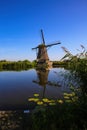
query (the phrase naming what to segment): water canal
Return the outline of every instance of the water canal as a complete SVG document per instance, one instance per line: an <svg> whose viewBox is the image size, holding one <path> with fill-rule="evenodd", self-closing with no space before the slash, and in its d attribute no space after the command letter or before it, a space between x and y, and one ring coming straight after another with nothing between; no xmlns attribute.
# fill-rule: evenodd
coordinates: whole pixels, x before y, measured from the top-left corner
<svg viewBox="0 0 87 130"><path fill-rule="evenodd" d="M42 99L43 97L53 99L58 98L62 98L63 94L63 92L69 92L70 90L70 86L72 85L76 87L80 86L79 85L79 79L75 77L75 76L70 73L70 71L66 70L63 68L52 68L52 69L45 71L38 70L32 69L25 71L1 71L0 74L0 108L1 110L16 109L27 109L29 106L28 98L33 97L34 94L37 93L39 94Z"/></svg>
<svg viewBox="0 0 87 130"><path fill-rule="evenodd" d="M79 86L79 79L73 74L70 71L63 68L53 68L49 70L44 70L44 71L32 69L24 71L1 71L0 74L0 130L23 130L32 129L32 124L30 116L30 111L32 108L28 100L29 98L33 97L35 93L37 93L41 96L39 97L42 98L56 99L64 97L63 96L63 92L70 92L70 86L80 87Z"/></svg>

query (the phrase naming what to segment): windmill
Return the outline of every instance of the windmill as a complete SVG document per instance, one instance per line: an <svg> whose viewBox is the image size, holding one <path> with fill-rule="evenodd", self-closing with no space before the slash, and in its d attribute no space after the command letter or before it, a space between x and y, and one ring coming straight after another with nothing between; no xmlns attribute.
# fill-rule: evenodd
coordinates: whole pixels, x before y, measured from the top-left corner
<svg viewBox="0 0 87 130"><path fill-rule="evenodd" d="M47 48L53 46L53 45L57 45L61 43L59 42L55 43L46 45L45 42L42 28L41 30L42 44L40 44L36 47L31 49L34 50L35 49L37 53L37 66L40 68L48 68L52 66L52 63L49 59L47 51Z"/></svg>

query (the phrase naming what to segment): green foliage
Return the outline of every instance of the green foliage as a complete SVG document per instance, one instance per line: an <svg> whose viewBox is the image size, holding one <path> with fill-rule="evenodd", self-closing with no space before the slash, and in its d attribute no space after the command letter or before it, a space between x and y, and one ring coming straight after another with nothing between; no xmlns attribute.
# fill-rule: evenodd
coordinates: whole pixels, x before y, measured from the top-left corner
<svg viewBox="0 0 87 130"><path fill-rule="evenodd" d="M63 67L67 66L67 61L53 61L53 67Z"/></svg>
<svg viewBox="0 0 87 130"><path fill-rule="evenodd" d="M35 61L31 62L27 60L21 61L10 61L2 60L4 61L0 61L0 70L26 70L30 68L32 68L36 66L36 62Z"/></svg>
<svg viewBox="0 0 87 130"><path fill-rule="evenodd" d="M29 102L33 101L34 102L37 104L35 108L32 112L31 116L32 124L32 130L49 130L47 129L54 130L82 130L86 130L87 126L87 112L85 108L87 108L87 103L86 103L83 108L82 105L85 104L79 101L81 100L78 100L77 93L78 92L74 92L70 93L64 93L64 98L63 100L59 99L54 100L45 98L41 100L38 94L34 94L34 98L29 98ZM52 106L51 104L52 102Z"/></svg>
<svg viewBox="0 0 87 130"><path fill-rule="evenodd" d="M75 56L73 55L68 51L67 50L67 49L63 47L64 52L66 53L64 57L61 59L64 60L68 59L67 69L69 69L74 72L75 72L76 76L78 76L80 79L82 83L82 85L81 90L85 93L86 92L87 94L87 53L86 48L82 45L81 44L82 52L81 50L79 54L78 52Z"/></svg>

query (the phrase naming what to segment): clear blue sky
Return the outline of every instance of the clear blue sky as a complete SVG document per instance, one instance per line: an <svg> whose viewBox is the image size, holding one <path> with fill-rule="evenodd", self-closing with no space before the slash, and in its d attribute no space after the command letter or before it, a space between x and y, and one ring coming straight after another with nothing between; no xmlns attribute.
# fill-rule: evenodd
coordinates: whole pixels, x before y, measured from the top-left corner
<svg viewBox="0 0 87 130"><path fill-rule="evenodd" d="M46 43L46 44L53 43L57 41L61 41L61 45L54 46L49 49L48 52L49 56L51 60L58 60L65 55L64 54L64 53L60 46L64 46L67 48L74 54L76 53L76 49L80 49L80 44L83 44L86 48L87 46L87 0L0 0L0 60L4 59L9 60L22 60L26 59L33 60L37 57L35 51L32 51L31 48L36 46L41 43L40 29L42 28L44 31L44 35Z"/></svg>

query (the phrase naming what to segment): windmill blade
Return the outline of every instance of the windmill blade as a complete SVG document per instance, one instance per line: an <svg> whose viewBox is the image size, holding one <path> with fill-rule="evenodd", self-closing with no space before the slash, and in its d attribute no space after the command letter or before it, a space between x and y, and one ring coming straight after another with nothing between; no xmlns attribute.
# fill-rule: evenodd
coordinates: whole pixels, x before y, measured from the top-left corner
<svg viewBox="0 0 87 130"><path fill-rule="evenodd" d="M42 41L44 45L45 43L43 31L41 28L41 31Z"/></svg>
<svg viewBox="0 0 87 130"><path fill-rule="evenodd" d="M31 49L33 50L38 48L40 46L38 46L36 47Z"/></svg>
<svg viewBox="0 0 87 130"><path fill-rule="evenodd" d="M56 43L46 45L46 47L52 47L50 46L61 44L60 42Z"/></svg>

